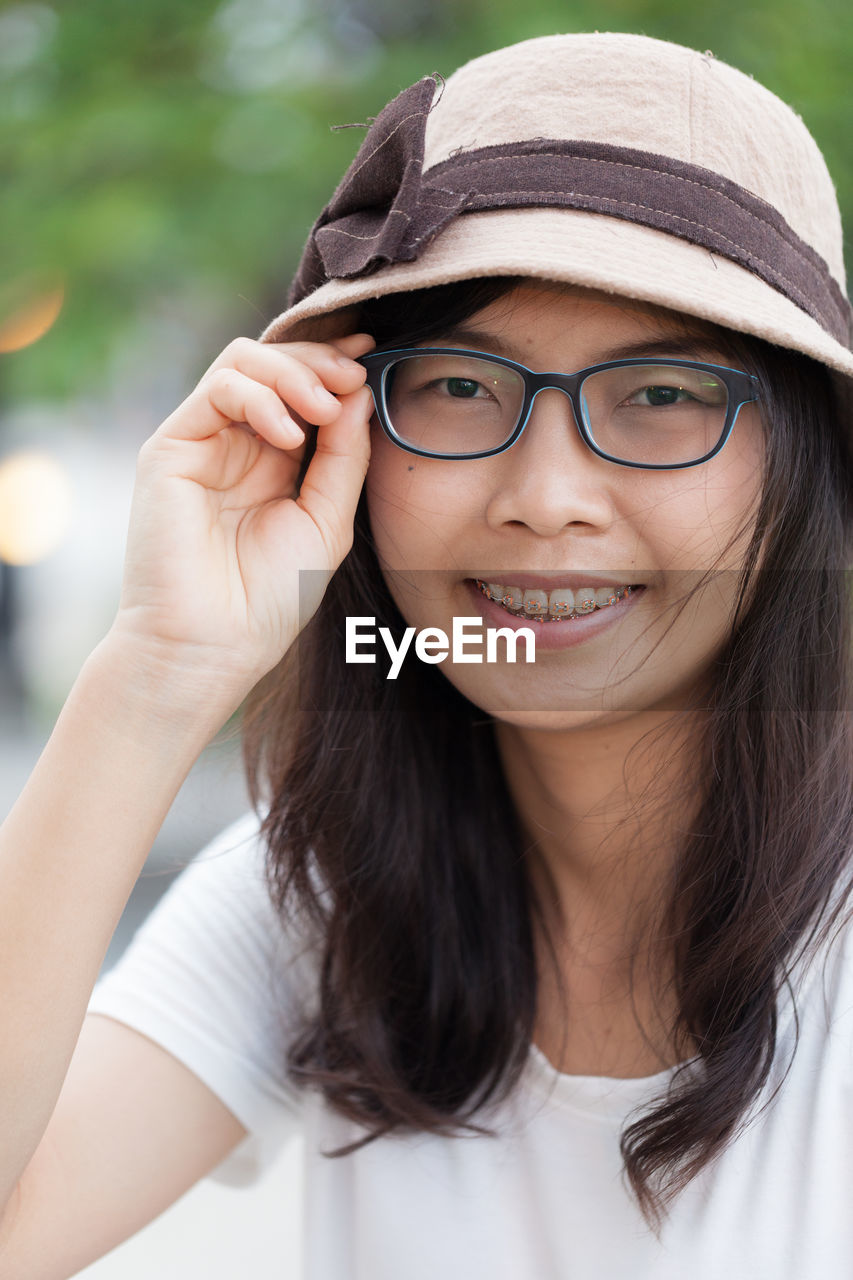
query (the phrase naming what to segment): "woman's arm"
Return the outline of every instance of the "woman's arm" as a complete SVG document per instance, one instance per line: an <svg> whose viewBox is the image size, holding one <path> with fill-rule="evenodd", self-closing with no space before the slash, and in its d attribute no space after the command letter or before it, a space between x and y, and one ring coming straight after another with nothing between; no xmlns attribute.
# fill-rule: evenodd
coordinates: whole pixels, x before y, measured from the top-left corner
<svg viewBox="0 0 853 1280"><path fill-rule="evenodd" d="M21 1178L0 1227L0 1277L4 1280L66 1280L146 1226L214 1167L245 1137L245 1130L223 1104L187 1067L147 1037L109 1018L89 1014L84 1023L54 1114L34 1155Z"/></svg>
<svg viewBox="0 0 853 1280"><path fill-rule="evenodd" d="M0 1206L7 1207L0 1236L0 1277L12 1276L19 1231L51 1233L61 1206L51 1202L63 1179L28 1176L30 1162L71 1171L92 1161L86 1148L106 1099L95 1083L76 1088L69 1101L56 1107L105 950L163 818L195 758L259 677L278 662L306 620L298 570L311 569L318 605L325 584L350 546L353 517L369 456L369 393L361 388L364 371L349 358L368 349L371 340L357 336L330 346L267 347L240 339L220 356L188 399L144 446L140 457L119 612L109 633L86 663L34 773L0 832ZM300 490L296 490L304 434L286 409L318 425L317 448ZM116 1080L119 1110L130 1103L129 1081ZM124 1161L132 1166L138 1127L131 1125ZM193 1133L180 1125L170 1140L185 1149ZM41 1187L36 1216L23 1209ZM105 1188L116 1171L103 1167ZM236 1139L232 1126L220 1146Z"/></svg>
<svg viewBox="0 0 853 1280"><path fill-rule="evenodd" d="M110 940L158 830L187 772L222 718L221 706L184 680L175 680L168 666L143 666L117 637L110 637L90 656L62 712L52 736L23 793L0 830L0 1133L0 1203L5 1203L43 1133L60 1090L92 990Z"/></svg>

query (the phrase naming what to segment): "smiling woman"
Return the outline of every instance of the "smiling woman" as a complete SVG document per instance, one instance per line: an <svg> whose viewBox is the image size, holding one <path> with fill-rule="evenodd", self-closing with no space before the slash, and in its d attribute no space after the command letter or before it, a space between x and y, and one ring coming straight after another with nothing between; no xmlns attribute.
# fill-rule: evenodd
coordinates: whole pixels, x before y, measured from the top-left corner
<svg viewBox="0 0 853 1280"><path fill-rule="evenodd" d="M311 232L287 309L261 337L234 341L142 451L121 605L111 632L87 664L37 773L0 835L0 893L14 945L3 958L8 1123L0 1275L63 1276L135 1229L213 1167L224 1181L250 1177L294 1131L305 1135L303 1272L312 1280L452 1274L482 1280L561 1276L841 1278L853 1265L847 1169L852 1155L853 986L849 560L852 546L849 323L835 194L818 151L798 117L753 81L701 54L639 36L588 35L541 38L473 61L439 89L431 77L406 90L375 119L353 165ZM247 696L244 750L256 811L194 862L90 999L98 958L176 785L205 740ZM481 662L464 639L504 632ZM57 1204L68 1205L61 1232L45 1232ZM535 661L511 660L528 632Z"/></svg>

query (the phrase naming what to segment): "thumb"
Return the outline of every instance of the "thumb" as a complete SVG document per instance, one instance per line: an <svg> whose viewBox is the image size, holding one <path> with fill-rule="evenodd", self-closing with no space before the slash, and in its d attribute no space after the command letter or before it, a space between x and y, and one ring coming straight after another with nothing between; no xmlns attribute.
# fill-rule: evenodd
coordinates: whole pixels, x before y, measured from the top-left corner
<svg viewBox="0 0 853 1280"><path fill-rule="evenodd" d="M318 427L315 450L304 477L297 501L315 523L328 550L333 568L338 566L351 546L353 520L370 459L370 421L373 411L373 397L368 387L362 387L357 391L340 397L341 412L331 424Z"/></svg>

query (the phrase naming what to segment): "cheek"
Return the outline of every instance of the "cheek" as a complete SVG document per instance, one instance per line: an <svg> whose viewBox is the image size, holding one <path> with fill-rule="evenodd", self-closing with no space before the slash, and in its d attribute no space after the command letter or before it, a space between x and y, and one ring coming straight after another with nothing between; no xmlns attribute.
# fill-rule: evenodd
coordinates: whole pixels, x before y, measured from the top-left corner
<svg viewBox="0 0 853 1280"><path fill-rule="evenodd" d="M433 568L447 561L448 549L452 550L456 537L475 512L477 498L473 488L454 465L421 458L399 449L383 436L375 435L372 442L371 460L365 483L365 492L371 527L380 561L392 568L416 567Z"/></svg>
<svg viewBox="0 0 853 1280"><path fill-rule="evenodd" d="M684 471L676 488L671 479L659 488L656 501L650 503L638 524L648 545L658 548L660 566L700 571L715 567L733 568L741 563L754 528L761 494L763 451L748 438L737 446L732 440L717 458L693 471Z"/></svg>

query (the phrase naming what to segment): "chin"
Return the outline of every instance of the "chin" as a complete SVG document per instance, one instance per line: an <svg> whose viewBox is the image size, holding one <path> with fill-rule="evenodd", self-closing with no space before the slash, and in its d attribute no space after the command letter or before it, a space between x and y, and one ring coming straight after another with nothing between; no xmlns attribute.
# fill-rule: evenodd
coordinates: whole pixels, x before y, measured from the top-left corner
<svg viewBox="0 0 853 1280"><path fill-rule="evenodd" d="M677 688L658 687L656 681L629 682L581 692L574 683L569 688L560 688L561 681L504 677L500 680L484 680L472 678L472 668L444 665L444 675L463 695L486 715L501 723L521 729L569 732L612 726L649 715L665 719L674 715L693 712L708 703L706 682L687 681Z"/></svg>

